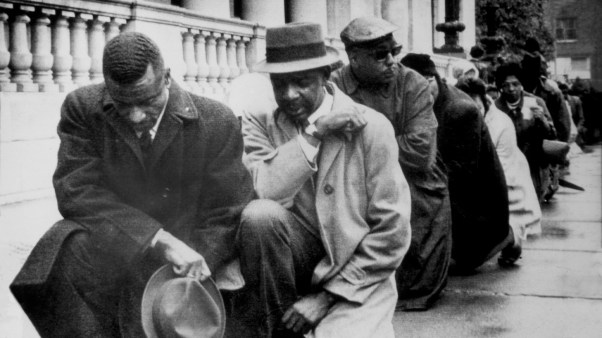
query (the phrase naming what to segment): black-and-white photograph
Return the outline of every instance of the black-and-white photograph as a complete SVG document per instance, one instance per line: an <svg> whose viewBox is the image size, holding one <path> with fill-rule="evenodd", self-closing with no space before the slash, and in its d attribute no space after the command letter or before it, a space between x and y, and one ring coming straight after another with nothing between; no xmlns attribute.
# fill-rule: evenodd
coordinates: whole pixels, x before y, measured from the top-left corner
<svg viewBox="0 0 602 338"><path fill-rule="evenodd" d="M532 337L537 338L600 337L602 325L602 0L1 0L0 5L0 256L0 338L271 338Z"/></svg>

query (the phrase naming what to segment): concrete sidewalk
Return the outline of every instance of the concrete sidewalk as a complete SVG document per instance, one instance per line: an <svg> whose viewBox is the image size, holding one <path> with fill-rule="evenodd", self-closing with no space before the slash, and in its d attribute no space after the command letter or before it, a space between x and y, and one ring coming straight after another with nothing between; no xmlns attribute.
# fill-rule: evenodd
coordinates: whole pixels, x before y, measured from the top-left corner
<svg viewBox="0 0 602 338"><path fill-rule="evenodd" d="M537 238L530 238L525 245L522 258L514 268L504 269L497 266L496 259L491 259L472 276L452 276L442 298L433 309L425 312L397 312L394 321L397 337L602 337L602 188L601 159L602 147L598 145L588 154L579 153L572 159L570 181L584 187L586 191L582 192L561 188L554 198L544 209L543 234ZM4 259L0 271L0 338L22 338L39 337L8 290L8 286L25 260L33 246L46 229L60 218L54 198L0 206L0 253Z"/></svg>
<svg viewBox="0 0 602 338"><path fill-rule="evenodd" d="M542 235L536 238L529 238L517 266L505 269L497 266L497 258L491 259L472 276L451 276L443 297L434 308L426 312L397 312L394 321L397 337L581 337L602 337L602 201L601 146L594 146L590 154L578 153L571 160L571 174L566 179L585 188L585 193L561 187L551 202L543 207Z"/></svg>

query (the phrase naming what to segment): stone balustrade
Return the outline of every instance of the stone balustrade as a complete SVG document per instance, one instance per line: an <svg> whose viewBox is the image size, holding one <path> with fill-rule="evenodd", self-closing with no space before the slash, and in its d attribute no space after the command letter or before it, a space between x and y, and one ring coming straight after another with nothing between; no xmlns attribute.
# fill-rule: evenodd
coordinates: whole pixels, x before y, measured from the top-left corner
<svg viewBox="0 0 602 338"><path fill-rule="evenodd" d="M138 31L149 35L158 43L174 78L192 92L221 99L227 92L229 82L234 78L249 71L251 65L263 56L265 28L242 20L208 17L186 9L154 2L117 0L105 1L96 0L78 1L61 0L33 1L16 0L0 2L0 92L67 92L79 86L102 81L102 52L106 41L124 31Z"/></svg>

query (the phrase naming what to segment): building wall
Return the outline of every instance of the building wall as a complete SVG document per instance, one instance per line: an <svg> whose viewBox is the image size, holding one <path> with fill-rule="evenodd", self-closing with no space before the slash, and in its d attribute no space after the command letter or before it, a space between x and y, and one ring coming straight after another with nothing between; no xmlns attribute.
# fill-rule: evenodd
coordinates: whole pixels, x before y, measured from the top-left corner
<svg viewBox="0 0 602 338"><path fill-rule="evenodd" d="M405 46L403 52L419 52L432 54L434 46L440 47L441 43L434 44L435 40L443 42L443 33L434 32L434 25L444 21L444 0L433 0L437 6L426 0L199 0L108 1L92 0L87 1L57 0L34 1L24 0L0 1L0 205L52 195L53 191L51 181L57 158L58 142L56 128L60 115L60 106L67 92L77 87L73 83L60 87L55 85L56 75L48 70L50 82L45 85L50 92L45 92L37 82L19 83L13 75L17 73L3 62L8 57L22 60L35 54L49 58L58 56L91 58L92 65L98 62L98 55L88 55L89 46L101 51L104 44L103 30L97 32L103 37L101 45L93 41L90 28L95 14L100 14L104 21L116 19L115 24L123 29L143 32L151 36L161 48L174 80L193 92L221 99L227 91L231 70L243 73L249 70L235 67L245 65L250 66L264 57L265 45L265 27L296 21L312 21L321 23L325 28L328 44L343 49L338 39L340 31L355 17L372 15L385 18L400 27L395 37ZM59 14L64 8L70 18L80 15L84 23L79 30L79 43L71 43L72 49L58 55L50 46L51 36L38 33L41 26L48 33ZM467 51L474 43L474 0L462 0L461 18L467 27L459 39ZM442 76L449 76L454 63L464 61L442 56L433 56ZM14 19L17 7L22 4L29 21L20 23L21 33L15 38ZM241 43L246 44L246 61L229 60L232 52ZM73 41L73 27L69 26L62 40L68 47L70 35ZM51 22L38 20L36 13L47 12ZM37 71L35 64L23 67L31 75ZM92 69L83 71L94 83L102 78L92 79ZM207 51L206 56L200 57L199 51ZM436 6L439 14L433 15L432 11Z"/></svg>
<svg viewBox="0 0 602 338"><path fill-rule="evenodd" d="M598 0L550 0L546 9L546 22L554 35L557 27L557 18L575 18L576 27L576 39L556 41L556 62L551 64L551 70L553 74L561 78L567 75L571 80L578 76L582 78L590 78L593 86L598 90L602 90L602 20L602 1ZM589 72L574 67L589 66Z"/></svg>

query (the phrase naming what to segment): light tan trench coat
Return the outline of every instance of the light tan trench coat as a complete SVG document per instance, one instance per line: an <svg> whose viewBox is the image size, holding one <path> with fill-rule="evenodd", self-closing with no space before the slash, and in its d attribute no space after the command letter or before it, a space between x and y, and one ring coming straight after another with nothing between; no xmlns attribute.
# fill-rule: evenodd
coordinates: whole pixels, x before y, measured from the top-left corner
<svg viewBox="0 0 602 338"><path fill-rule="evenodd" d="M336 304L313 332L314 337L393 337L392 318L397 298L394 271L400 264L410 244L410 194L408 185L398 163L398 151L392 126L386 118L372 109L355 103L331 83L326 89L335 96L332 111L346 109L364 109L368 125L357 135L329 135L322 141L318 164L315 202L321 237L327 254L315 269L312 282L347 300ZM259 197L277 201L287 208L291 207L295 196L304 183L314 175L296 138L298 134L296 127L284 114L279 114L277 124L272 111L246 111L242 119L245 148L244 162L252 173L255 189Z"/></svg>

